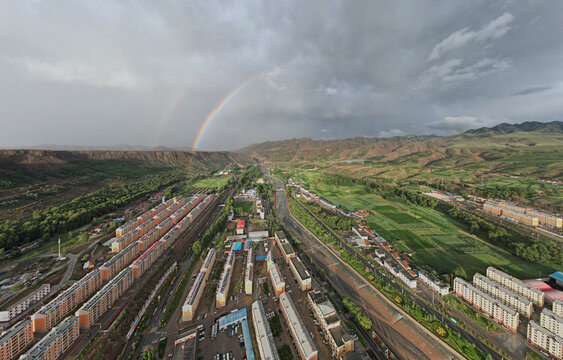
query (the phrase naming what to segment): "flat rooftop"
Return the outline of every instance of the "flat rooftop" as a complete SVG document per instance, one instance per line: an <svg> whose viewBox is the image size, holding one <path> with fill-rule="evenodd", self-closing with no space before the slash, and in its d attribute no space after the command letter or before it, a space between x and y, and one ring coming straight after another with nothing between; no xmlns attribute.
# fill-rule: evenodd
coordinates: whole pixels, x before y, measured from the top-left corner
<svg viewBox="0 0 563 360"><path fill-rule="evenodd" d="M310 275L300 260L296 257L292 257L290 260L293 265L297 271L301 279L304 280L310 278Z"/></svg>

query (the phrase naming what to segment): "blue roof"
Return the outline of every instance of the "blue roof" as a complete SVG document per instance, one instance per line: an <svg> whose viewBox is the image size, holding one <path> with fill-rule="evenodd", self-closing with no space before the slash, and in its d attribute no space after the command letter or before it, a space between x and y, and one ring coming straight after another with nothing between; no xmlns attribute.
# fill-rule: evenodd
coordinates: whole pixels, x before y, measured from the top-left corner
<svg viewBox="0 0 563 360"><path fill-rule="evenodd" d="M218 322L219 330L222 330L230 325L242 322L242 329L243 333L246 352L246 356L248 360L255 360L254 356L251 337L247 319L247 313L246 308L243 308L225 315L219 318Z"/></svg>
<svg viewBox="0 0 563 360"><path fill-rule="evenodd" d="M563 283L563 272L559 271L558 271L551 274L548 276L558 281L562 281Z"/></svg>
<svg viewBox="0 0 563 360"><path fill-rule="evenodd" d="M249 322L245 319L242 324L242 328L243 332L246 354L246 358L249 360L254 360L254 355L252 346L252 342L249 328L248 323Z"/></svg>
<svg viewBox="0 0 563 360"><path fill-rule="evenodd" d="M242 244L244 243L240 242L235 242L234 245L234 251L241 251L242 249Z"/></svg>
<svg viewBox="0 0 563 360"><path fill-rule="evenodd" d="M238 323L247 318L247 315L246 308L243 308L225 315L220 318L219 318L218 322L219 326L219 330L221 330L232 324Z"/></svg>

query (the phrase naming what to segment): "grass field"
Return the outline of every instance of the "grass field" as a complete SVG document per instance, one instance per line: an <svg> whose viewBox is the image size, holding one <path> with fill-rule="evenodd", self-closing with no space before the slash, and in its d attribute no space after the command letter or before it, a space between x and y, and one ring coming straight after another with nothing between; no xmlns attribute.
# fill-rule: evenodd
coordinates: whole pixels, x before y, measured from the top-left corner
<svg viewBox="0 0 563 360"><path fill-rule="evenodd" d="M236 202L235 205L235 213L240 216L248 215L252 213L252 202L250 201L246 201L244 202Z"/></svg>
<svg viewBox="0 0 563 360"><path fill-rule="evenodd" d="M312 191L332 202L353 211L360 209L371 210L374 215L366 219L369 226L389 241L396 243L399 248L408 253L415 263L428 269L432 268L441 273L451 273L459 266L464 267L469 277L478 272L485 273L487 266L494 266L520 278L537 278L557 270L557 266L527 262L513 255L505 249L491 244L470 233L466 225L459 223L439 211L419 206L394 203L385 200L376 194L367 194L364 189L358 187L325 185L317 181L318 174L311 171L299 171L291 176Z"/></svg>
<svg viewBox="0 0 563 360"><path fill-rule="evenodd" d="M220 188L224 187L232 178L231 176L215 176L211 177L200 180L193 184L193 187L198 188L207 188L211 187Z"/></svg>

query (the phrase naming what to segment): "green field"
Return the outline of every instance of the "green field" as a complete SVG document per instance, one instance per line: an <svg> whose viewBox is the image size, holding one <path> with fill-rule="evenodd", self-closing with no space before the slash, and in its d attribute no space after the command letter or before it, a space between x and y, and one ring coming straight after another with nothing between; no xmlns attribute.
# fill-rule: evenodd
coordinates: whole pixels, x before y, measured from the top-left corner
<svg viewBox="0 0 563 360"><path fill-rule="evenodd" d="M375 193L369 194L362 187L324 185L318 181L318 174L310 171L299 171L292 174L293 179L330 201L353 211L360 209L371 210L375 215L366 219L369 226L389 241L396 243L399 248L407 253L415 263L428 269L434 269L441 273L453 273L456 267L463 266L470 278L476 272L485 273L487 266L495 266L520 278L536 278L558 270L556 265L531 263L513 255L505 249L491 244L470 233L467 226L456 221L437 210L410 204L394 203L383 199Z"/></svg>
<svg viewBox="0 0 563 360"><path fill-rule="evenodd" d="M214 176L208 178L202 179L193 184L193 187L198 188L221 188L225 186L232 178L231 176Z"/></svg>
<svg viewBox="0 0 563 360"><path fill-rule="evenodd" d="M251 214L252 212L252 201L246 201L244 202L236 202L235 205L235 212L238 216L242 216Z"/></svg>

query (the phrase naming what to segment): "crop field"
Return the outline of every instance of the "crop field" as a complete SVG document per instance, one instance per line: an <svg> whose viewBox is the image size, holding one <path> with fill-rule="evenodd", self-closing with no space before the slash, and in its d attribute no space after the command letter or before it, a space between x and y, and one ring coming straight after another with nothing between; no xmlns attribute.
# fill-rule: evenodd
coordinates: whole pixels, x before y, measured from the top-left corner
<svg viewBox="0 0 563 360"><path fill-rule="evenodd" d="M315 181L318 175L308 170L295 174L293 178L319 195L336 204L353 211L360 209L371 210L373 216L366 219L369 226L389 241L394 242L401 250L406 251L415 263L427 269L433 268L441 273L450 273L460 266L464 267L470 278L475 272L485 273L487 266L494 266L521 278L536 278L557 270L555 265L531 263L515 256L506 250L484 241L469 232L467 226L436 210L415 205L388 202L376 194L369 194L361 187L326 185Z"/></svg>
<svg viewBox="0 0 563 360"><path fill-rule="evenodd" d="M203 179L202 179L193 184L193 187L198 188L221 188L225 186L231 179L233 177L229 176L215 176Z"/></svg>

